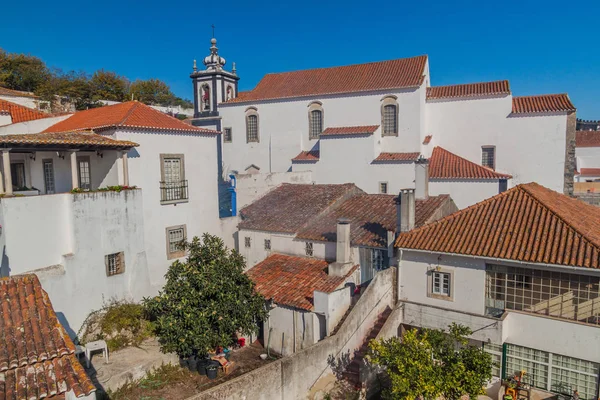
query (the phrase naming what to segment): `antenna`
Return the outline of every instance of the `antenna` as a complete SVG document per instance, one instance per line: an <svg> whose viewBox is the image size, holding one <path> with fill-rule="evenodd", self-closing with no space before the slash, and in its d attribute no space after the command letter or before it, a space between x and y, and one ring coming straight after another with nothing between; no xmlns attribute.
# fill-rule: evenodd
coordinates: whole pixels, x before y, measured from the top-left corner
<svg viewBox="0 0 600 400"><path fill-rule="evenodd" d="M212 29L212 37L215 38L215 31L214 33L215 29L215 25L213 24L211 25Z"/></svg>

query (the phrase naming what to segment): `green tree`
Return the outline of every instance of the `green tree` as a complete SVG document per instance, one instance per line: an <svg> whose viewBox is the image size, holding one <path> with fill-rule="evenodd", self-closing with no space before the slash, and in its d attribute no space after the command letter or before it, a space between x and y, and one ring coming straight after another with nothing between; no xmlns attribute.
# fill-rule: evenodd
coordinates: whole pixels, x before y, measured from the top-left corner
<svg viewBox="0 0 600 400"><path fill-rule="evenodd" d="M258 322L263 321L267 314L265 299L255 292L253 282L244 274L245 260L237 251L228 249L220 238L205 233L201 240L196 236L190 243L182 243L182 247L189 252L186 261L175 261L170 267L166 275L166 284L158 296L144 300L145 310L154 323L161 347L163 352L174 352L183 357L198 354L204 354L218 346L225 346L232 343L236 333L249 334L256 331Z"/></svg>
<svg viewBox="0 0 600 400"><path fill-rule="evenodd" d="M0 48L0 85L11 89L24 91L35 92L38 87L50 77L50 73L45 63L37 57L23 54L12 53L8 53Z"/></svg>
<svg viewBox="0 0 600 400"><path fill-rule="evenodd" d="M160 80L156 79L150 79L146 80L136 80L131 84L129 89L130 97L133 95L134 99L149 105L160 105L165 106L174 105L176 102L176 98L167 84Z"/></svg>
<svg viewBox="0 0 600 400"><path fill-rule="evenodd" d="M388 399L413 399L420 397L427 399L434 399L441 396L448 400L456 400L467 393L472 399L482 393L483 387L491 377L493 363L490 355L484 352L482 348L469 345L467 337L473 332L467 327L453 323L449 328L449 332L426 329L408 331L401 339L396 337L387 340L371 341L370 346L369 359L371 363L382 366L390 378L391 386L384 389L384 397Z"/></svg>
<svg viewBox="0 0 600 400"><path fill-rule="evenodd" d="M92 100L96 101L100 100L123 101L127 99L127 91L129 84L128 80L124 77L118 75L114 72L108 71L102 69L95 72L90 79L90 84L92 95Z"/></svg>

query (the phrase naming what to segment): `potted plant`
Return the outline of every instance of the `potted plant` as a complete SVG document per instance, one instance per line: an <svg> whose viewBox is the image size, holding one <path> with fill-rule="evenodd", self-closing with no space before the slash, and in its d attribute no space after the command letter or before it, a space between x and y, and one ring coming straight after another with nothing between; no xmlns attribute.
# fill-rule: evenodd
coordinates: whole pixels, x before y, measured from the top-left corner
<svg viewBox="0 0 600 400"><path fill-rule="evenodd" d="M206 374L209 379L215 379L217 376L217 372L219 364L218 361L216 361L210 360L207 366L206 367Z"/></svg>

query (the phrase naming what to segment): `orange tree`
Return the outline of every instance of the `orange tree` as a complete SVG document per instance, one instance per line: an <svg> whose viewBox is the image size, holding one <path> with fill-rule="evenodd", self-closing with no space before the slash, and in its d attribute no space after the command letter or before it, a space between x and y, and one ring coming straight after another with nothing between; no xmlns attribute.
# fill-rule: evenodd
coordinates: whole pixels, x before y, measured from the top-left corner
<svg viewBox="0 0 600 400"><path fill-rule="evenodd" d="M253 282L244 274L245 260L237 251L228 249L220 238L209 234L204 234L201 241L197 236L190 243L182 242L181 246L188 252L187 259L182 262L178 260L171 265L166 275L166 284L156 297L144 299L145 310L153 322L163 352L175 352L181 357L204 354L218 346L226 346L231 344L238 333L249 334L256 331L258 325L267 315L265 299L255 291Z"/></svg>

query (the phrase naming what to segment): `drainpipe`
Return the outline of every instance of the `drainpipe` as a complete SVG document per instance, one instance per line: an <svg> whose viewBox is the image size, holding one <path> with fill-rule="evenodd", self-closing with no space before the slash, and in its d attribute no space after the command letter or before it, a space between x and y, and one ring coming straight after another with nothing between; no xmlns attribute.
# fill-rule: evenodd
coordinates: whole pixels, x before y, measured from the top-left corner
<svg viewBox="0 0 600 400"><path fill-rule="evenodd" d="M293 311L293 354L297 353L296 352L296 324L297 326L296 319L297 313L295 309Z"/></svg>

